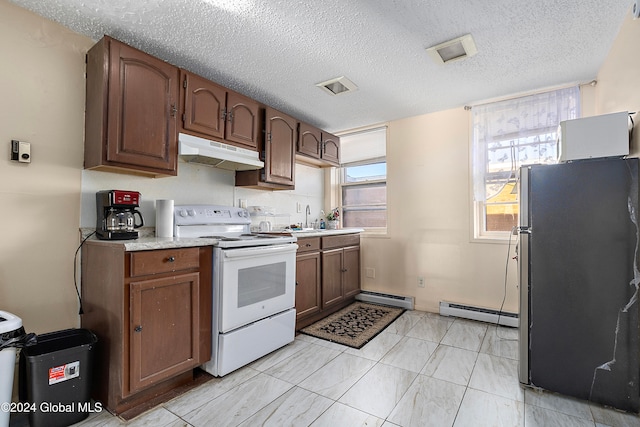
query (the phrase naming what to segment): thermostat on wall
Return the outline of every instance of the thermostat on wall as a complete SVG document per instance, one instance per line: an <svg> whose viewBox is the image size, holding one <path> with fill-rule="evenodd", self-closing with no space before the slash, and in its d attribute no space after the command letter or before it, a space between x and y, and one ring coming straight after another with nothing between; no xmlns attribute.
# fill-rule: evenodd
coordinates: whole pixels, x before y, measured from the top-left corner
<svg viewBox="0 0 640 427"><path fill-rule="evenodd" d="M30 143L16 140L11 140L11 160L12 160L24 163L30 163L31 159L30 150Z"/></svg>

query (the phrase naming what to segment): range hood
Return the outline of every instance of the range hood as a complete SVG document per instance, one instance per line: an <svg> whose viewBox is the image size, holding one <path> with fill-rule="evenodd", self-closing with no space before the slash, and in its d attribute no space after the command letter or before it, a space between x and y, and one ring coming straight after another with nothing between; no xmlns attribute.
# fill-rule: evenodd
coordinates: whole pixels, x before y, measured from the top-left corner
<svg viewBox="0 0 640 427"><path fill-rule="evenodd" d="M260 160L257 152L210 140L181 133L179 135L179 154L183 160L189 163L198 163L228 170L256 170L264 167L264 163Z"/></svg>

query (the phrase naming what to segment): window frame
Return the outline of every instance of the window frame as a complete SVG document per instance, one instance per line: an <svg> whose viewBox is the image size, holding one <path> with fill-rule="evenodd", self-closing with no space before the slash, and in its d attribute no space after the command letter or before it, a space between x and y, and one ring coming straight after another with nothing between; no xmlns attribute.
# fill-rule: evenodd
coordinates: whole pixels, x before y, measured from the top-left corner
<svg viewBox="0 0 640 427"><path fill-rule="evenodd" d="M469 186L470 190L469 194L472 213L470 220L471 234L471 241L486 243L499 243L501 244L509 242L519 222L519 217L517 218L515 227L510 230L492 231L487 231L487 207L491 205L486 203L486 200L476 200L475 193L475 189L477 184L475 180L475 141L474 114L470 111L474 108L473 107L465 107L469 112L469 128L470 132L469 139L469 172ZM570 118L578 118L582 116L582 90L580 85L569 85L571 86L560 87L524 94L514 97L495 100L483 104L488 104L499 103L505 101L517 101L532 96L573 88L577 89L577 100L576 117ZM541 135L545 133L549 133L553 130L557 131L557 125L537 128L540 132L534 134ZM526 135L521 136L517 135L512 138L505 134L505 141L512 139L521 139L526 137ZM516 166L516 189L519 185L519 175L517 172L520 166ZM486 176L484 174L483 185L486 186ZM516 197L516 202L519 206L519 197ZM559 121L566 120L561 118Z"/></svg>
<svg viewBox="0 0 640 427"><path fill-rule="evenodd" d="M385 172L385 179L369 180L357 182L345 182L345 178L346 168L381 163L385 163L385 169L388 165L385 157L379 157L347 163L343 163L338 169L338 195L340 207L343 217L345 208L343 197L343 188L348 187L361 187L373 184L380 184L384 183L386 193L387 189L388 174ZM388 226L388 202L381 204L364 205L370 207L380 206L384 207L386 227L357 226L361 228L370 233L382 234L386 234ZM352 207L346 206L347 210L358 210L359 206L354 206ZM343 227L347 226L343 223L341 223Z"/></svg>

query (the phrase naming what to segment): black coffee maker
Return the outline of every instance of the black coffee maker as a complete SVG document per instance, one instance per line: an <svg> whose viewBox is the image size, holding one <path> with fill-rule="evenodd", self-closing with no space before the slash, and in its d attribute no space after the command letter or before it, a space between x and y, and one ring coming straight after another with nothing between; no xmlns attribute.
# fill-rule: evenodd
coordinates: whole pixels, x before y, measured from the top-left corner
<svg viewBox="0 0 640 427"><path fill-rule="evenodd" d="M96 193L97 218L96 227L96 234L99 239L108 240L120 240L137 239L140 234L135 229L144 226L142 214L135 208L139 207L140 199L140 193L134 191L112 190L104 190ZM136 215L139 219L139 224L135 220Z"/></svg>

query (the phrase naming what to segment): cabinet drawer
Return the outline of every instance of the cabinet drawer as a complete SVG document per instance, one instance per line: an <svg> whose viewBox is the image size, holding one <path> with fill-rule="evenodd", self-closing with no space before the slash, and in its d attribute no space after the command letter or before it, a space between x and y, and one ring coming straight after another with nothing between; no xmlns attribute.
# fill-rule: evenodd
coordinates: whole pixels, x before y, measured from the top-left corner
<svg viewBox="0 0 640 427"><path fill-rule="evenodd" d="M199 267L199 248L157 250L147 251L131 252L130 277L133 277L197 268Z"/></svg>
<svg viewBox="0 0 640 427"><path fill-rule="evenodd" d="M326 249L349 246L354 246L359 245L360 241L360 234L347 234L345 235L339 235L322 237L322 248Z"/></svg>
<svg viewBox="0 0 640 427"><path fill-rule="evenodd" d="M303 252L318 251L320 248L320 237L313 237L307 238L298 239L297 244L298 244L298 248L297 252L299 253Z"/></svg>

